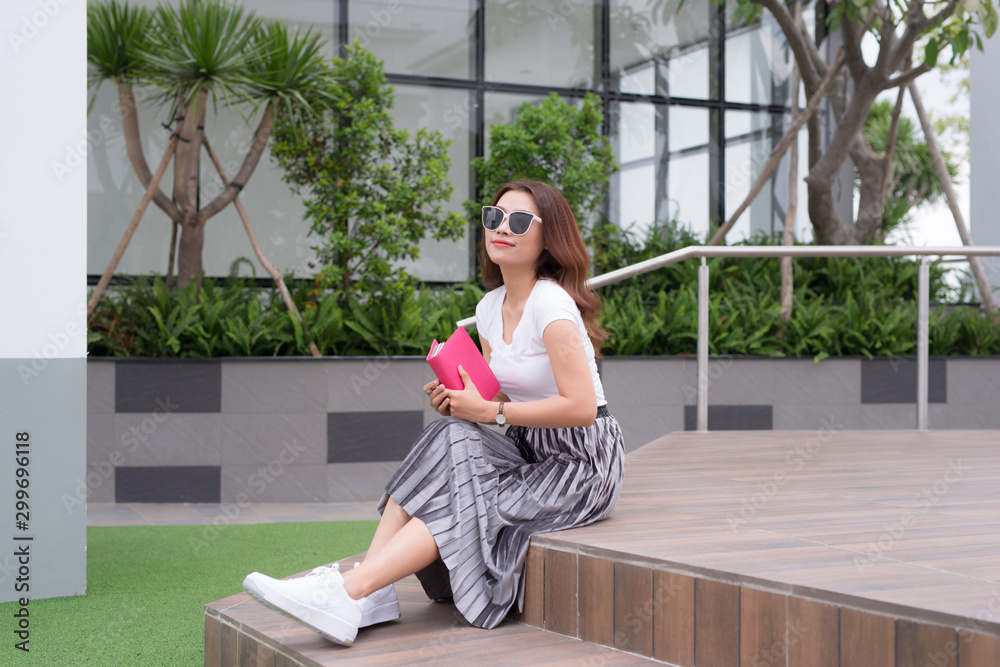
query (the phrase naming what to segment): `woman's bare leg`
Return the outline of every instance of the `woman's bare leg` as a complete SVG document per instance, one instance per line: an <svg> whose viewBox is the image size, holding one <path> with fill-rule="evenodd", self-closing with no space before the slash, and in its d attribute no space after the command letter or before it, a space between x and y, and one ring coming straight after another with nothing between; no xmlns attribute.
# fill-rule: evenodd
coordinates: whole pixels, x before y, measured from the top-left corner
<svg viewBox="0 0 1000 667"><path fill-rule="evenodd" d="M343 573L345 589L352 598L356 599L369 595L375 591L423 569L439 558L439 553L436 541L424 522L417 518L410 518L402 527L374 552L370 551L361 565Z"/></svg>
<svg viewBox="0 0 1000 667"><path fill-rule="evenodd" d="M380 520L365 557L366 560L381 549L411 518L394 499L390 497L382 513Z"/></svg>

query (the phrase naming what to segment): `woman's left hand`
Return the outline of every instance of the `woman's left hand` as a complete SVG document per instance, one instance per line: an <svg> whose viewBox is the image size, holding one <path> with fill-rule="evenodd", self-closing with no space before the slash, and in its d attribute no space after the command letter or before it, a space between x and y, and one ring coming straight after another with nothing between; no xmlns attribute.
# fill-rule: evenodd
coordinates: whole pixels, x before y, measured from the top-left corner
<svg viewBox="0 0 1000 667"><path fill-rule="evenodd" d="M488 414L491 402L483 399L468 373L459 365L458 370L464 384L464 389L459 390L449 389L445 390L448 398L451 416L477 423L488 422L492 416Z"/></svg>

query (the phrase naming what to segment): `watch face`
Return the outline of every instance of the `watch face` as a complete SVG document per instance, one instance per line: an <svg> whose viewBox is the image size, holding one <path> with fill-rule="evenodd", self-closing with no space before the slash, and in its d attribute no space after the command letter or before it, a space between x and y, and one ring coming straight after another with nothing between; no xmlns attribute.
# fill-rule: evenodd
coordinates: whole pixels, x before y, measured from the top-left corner
<svg viewBox="0 0 1000 667"><path fill-rule="evenodd" d="M496 423L499 425L504 425L506 421L506 417L502 414L498 414L496 417Z"/></svg>

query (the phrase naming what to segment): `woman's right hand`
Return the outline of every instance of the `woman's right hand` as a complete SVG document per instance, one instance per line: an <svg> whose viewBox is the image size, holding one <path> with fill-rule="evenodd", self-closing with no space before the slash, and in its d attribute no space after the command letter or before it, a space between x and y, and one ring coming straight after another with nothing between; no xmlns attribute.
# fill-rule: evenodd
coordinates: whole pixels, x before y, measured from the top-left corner
<svg viewBox="0 0 1000 667"><path fill-rule="evenodd" d="M436 378L434 380L424 385L422 390L429 396L431 407L439 414L443 416L451 416L450 411L450 402L446 395L447 389Z"/></svg>

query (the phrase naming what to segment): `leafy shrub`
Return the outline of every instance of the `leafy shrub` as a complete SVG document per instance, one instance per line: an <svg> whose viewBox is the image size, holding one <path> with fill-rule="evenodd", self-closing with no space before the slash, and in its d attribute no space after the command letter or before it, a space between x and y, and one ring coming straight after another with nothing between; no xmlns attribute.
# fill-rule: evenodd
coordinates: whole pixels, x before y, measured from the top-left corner
<svg viewBox="0 0 1000 667"><path fill-rule="evenodd" d="M237 275L233 274L218 286L206 280L199 294L194 283L181 290L166 290L162 278L145 278L111 290L92 319L89 337L90 355L172 357L308 355L308 343L313 340L324 355L423 355L432 339L442 340L454 331L456 321L472 314L484 292L480 285L466 283L444 288L412 288L391 298L353 298L341 306L333 292L303 281L296 284L292 295L303 316L301 325L288 313L275 289L260 290ZM851 355L913 355L916 348L916 262L905 258L803 259L793 262L795 285L792 316L787 321L780 318L778 260L772 258L710 259L710 354L812 357ZM605 303L601 322L613 334L603 351L609 355L656 355L695 354L697 345L697 261L673 265L599 290ZM938 306L930 313L930 352L937 355L1000 355L1000 323L993 317L972 306ZM602 252L594 259L601 273L682 247L694 238L682 229L665 227L651 231L644 247L622 230L604 230ZM944 269L934 265L931 277L932 299L950 296Z"/></svg>

